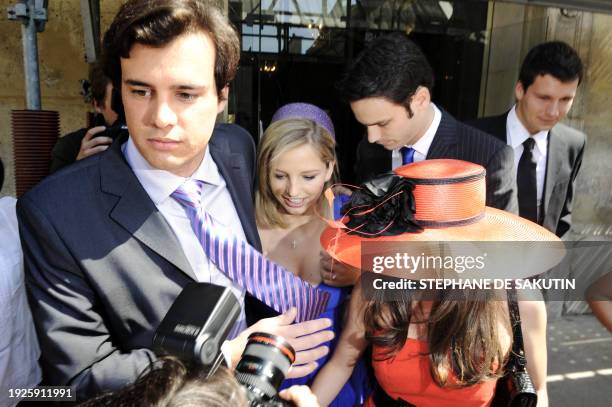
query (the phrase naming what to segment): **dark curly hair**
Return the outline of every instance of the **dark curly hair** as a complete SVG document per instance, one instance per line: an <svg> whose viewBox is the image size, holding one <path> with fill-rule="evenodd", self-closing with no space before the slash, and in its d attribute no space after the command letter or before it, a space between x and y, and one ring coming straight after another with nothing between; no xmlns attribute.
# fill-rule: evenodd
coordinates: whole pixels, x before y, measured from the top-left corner
<svg viewBox="0 0 612 407"><path fill-rule="evenodd" d="M583 76L583 65L581 60L577 53L572 47L565 43L560 41L552 41L539 44L531 49L526 56L522 64L519 75L519 79L525 91L534 81L537 76L549 74L562 82L571 82L577 79L581 83Z"/></svg>
<svg viewBox="0 0 612 407"><path fill-rule="evenodd" d="M235 76L238 66L240 54L240 45L237 33L226 17L212 2L200 0L130 0L121 6L104 37L103 44L102 63L105 74L112 80L115 89L120 89L121 81L120 58L128 58L131 48L137 43L153 47L163 47L178 37L187 33L204 32L210 36L215 46L215 62L214 75L218 96L223 97L222 90Z"/></svg>
<svg viewBox="0 0 612 407"><path fill-rule="evenodd" d="M337 86L341 96L347 103L370 97L383 97L397 104L402 104L407 110L410 118L413 114L410 105L411 98L420 86L427 88L431 92L435 83L432 68L419 47L404 33L396 32L378 37L371 41L351 64Z"/></svg>

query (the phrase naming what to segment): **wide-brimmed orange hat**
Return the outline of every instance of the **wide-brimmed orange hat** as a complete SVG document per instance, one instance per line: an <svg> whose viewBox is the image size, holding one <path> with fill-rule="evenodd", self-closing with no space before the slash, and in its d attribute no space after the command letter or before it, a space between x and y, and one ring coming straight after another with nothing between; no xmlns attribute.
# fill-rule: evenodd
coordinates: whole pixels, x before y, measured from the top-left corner
<svg viewBox="0 0 612 407"><path fill-rule="evenodd" d="M485 169L479 165L459 160L447 159L434 159L406 165L395 170L396 174L414 183L413 195L415 209L413 222L421 227L422 231L402 233L394 236L378 236L364 237L331 224L323 232L320 239L322 246L334 259L357 268L362 268L362 243L368 242L521 242L534 249L530 254L523 249L518 253L509 253L517 262L511 266L516 268L529 259L537 258L537 272L532 268L528 271L513 274L513 278L522 278L543 272L559 263L565 254L565 249L559 238L544 228L530 221L508 212L485 206L486 194ZM554 250L546 254L536 252L545 246ZM517 246L508 245L509 250Z"/></svg>

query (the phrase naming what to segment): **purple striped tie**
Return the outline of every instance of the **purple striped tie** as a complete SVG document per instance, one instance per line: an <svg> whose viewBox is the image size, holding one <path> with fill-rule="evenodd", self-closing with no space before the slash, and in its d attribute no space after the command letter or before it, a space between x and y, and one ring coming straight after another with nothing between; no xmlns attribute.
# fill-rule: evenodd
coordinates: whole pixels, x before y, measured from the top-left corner
<svg viewBox="0 0 612 407"><path fill-rule="evenodd" d="M213 220L207 212L202 209L201 200L202 182L197 180L189 180L172 193L172 197L185 208L193 229L208 258L231 280L255 297L280 313L287 311L290 307L297 307L296 323L317 318L325 309L329 298L329 293L312 286L275 263L266 259L263 255L245 241L236 237L225 229L215 226Z"/></svg>

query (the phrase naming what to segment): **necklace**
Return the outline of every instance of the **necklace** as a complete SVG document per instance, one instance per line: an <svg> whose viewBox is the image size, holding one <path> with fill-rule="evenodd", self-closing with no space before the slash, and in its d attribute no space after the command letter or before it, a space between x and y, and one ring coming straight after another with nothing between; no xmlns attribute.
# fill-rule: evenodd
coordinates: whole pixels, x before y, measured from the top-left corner
<svg viewBox="0 0 612 407"><path fill-rule="evenodd" d="M291 243L291 247L292 249L296 249L297 245L297 243L296 239L293 239Z"/></svg>

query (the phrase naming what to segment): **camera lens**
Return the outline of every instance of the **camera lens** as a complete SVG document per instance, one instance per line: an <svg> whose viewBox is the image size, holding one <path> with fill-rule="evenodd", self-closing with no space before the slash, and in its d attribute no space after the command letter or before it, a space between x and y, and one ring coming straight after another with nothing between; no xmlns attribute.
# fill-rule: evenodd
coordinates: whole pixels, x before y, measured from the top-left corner
<svg viewBox="0 0 612 407"><path fill-rule="evenodd" d="M291 365L295 360L295 352L291 345L282 337L265 333L256 332L250 335L244 352L236 368L236 379L249 390L249 399L269 399L275 396L287 372Z"/></svg>

